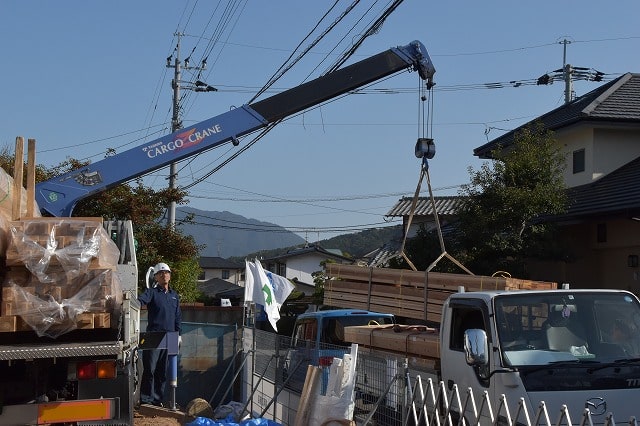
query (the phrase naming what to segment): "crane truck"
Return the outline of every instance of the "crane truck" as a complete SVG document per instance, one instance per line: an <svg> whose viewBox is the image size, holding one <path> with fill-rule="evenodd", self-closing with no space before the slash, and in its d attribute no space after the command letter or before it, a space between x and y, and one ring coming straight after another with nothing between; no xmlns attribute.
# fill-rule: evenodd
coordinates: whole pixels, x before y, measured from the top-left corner
<svg viewBox="0 0 640 426"><path fill-rule="evenodd" d="M417 40L406 45L393 48L262 100L239 107L194 125L35 185L35 200L43 219L33 218L34 238L16 239L22 250L30 253L34 250L42 255L31 260L29 273L36 277L15 284L16 274L3 280L3 314L0 318L1 337L0 352L0 425L63 423L83 425L131 425L136 399L138 370L135 354L140 342L139 307L137 300L137 269L132 223L116 227L110 222L105 222L110 236L120 242L117 246L120 252L117 268L112 268L120 277L121 287L110 287L108 296L104 285L93 285L89 275L95 272L70 268L59 274L47 274L41 267L53 258L61 266L73 266L73 259L88 262L95 257L90 244L86 253L79 248L87 239L85 234L77 229L78 218L70 218L76 205L81 200L181 160L229 142L237 146L240 138L277 123L287 117L401 71L416 71L431 88L435 70L424 45ZM77 279L85 279L89 284L72 292L65 283L71 270ZM74 321L65 328L53 320L68 314L71 308ZM94 315L91 310L95 302L99 305L111 304L112 311ZM77 318L91 319L92 328L79 324ZM109 325L95 326L100 319L111 318ZM75 235L76 239L72 249L65 242ZM13 257L21 258L22 252Z"/></svg>

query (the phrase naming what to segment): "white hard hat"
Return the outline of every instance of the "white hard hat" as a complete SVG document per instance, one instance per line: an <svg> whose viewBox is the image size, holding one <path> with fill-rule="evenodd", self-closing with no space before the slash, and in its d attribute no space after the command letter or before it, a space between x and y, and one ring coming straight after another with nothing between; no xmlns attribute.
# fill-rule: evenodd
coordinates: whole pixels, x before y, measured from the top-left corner
<svg viewBox="0 0 640 426"><path fill-rule="evenodd" d="M154 266L154 275L162 271L166 271L171 272L171 270L169 266L165 263L159 263Z"/></svg>

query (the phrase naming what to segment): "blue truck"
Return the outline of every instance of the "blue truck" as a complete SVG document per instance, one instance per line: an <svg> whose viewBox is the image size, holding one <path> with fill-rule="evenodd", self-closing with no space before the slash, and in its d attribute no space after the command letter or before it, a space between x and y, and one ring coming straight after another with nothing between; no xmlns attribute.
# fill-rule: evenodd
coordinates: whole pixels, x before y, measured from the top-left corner
<svg viewBox="0 0 640 426"><path fill-rule="evenodd" d="M395 315L362 310L338 309L304 313L298 316L295 323L290 347L285 364L284 370L285 378L288 378L289 387L295 390L302 390L308 365L323 367L322 391L324 392L328 378L328 368L332 363L334 358L342 358L345 354L350 352L351 343L345 340L343 328L352 326L375 325L392 327L395 323Z"/></svg>

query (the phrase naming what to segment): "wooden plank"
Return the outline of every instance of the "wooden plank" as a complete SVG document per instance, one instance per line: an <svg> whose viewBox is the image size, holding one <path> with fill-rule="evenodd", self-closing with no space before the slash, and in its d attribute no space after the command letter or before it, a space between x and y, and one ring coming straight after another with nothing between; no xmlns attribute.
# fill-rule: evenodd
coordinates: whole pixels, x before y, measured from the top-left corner
<svg viewBox="0 0 640 426"><path fill-rule="evenodd" d="M425 312L423 305L414 305L391 304L387 298L372 299L369 303L366 296L362 296L343 294L333 294L325 292L324 304L338 308L360 309L393 314L399 317L409 318L439 322L442 308L442 304L427 304L426 319Z"/></svg>
<svg viewBox="0 0 640 426"><path fill-rule="evenodd" d="M27 184L26 217L36 217L35 198L35 175L36 167L35 158L36 160L35 151L35 139L30 138L28 141L27 164Z"/></svg>
<svg viewBox="0 0 640 426"><path fill-rule="evenodd" d="M13 193L12 216L12 220L16 220L20 219L21 215L22 188L23 186L24 148L24 140L21 136L17 137L16 136L13 181Z"/></svg>
<svg viewBox="0 0 640 426"><path fill-rule="evenodd" d="M4 316L0 316L0 332L13 332L17 331L17 323L18 317L13 315L6 315Z"/></svg>
<svg viewBox="0 0 640 426"><path fill-rule="evenodd" d="M439 359L439 338L437 330L425 327L407 326L400 326L399 325L382 327L374 326L353 326L344 328L345 341L362 345L366 347L408 354L428 358Z"/></svg>
<svg viewBox="0 0 640 426"><path fill-rule="evenodd" d="M518 289L557 289L557 283L526 280L498 276L494 277L460 274L430 272L425 276L425 272L386 268L369 268L353 265L327 264L327 276L341 280L358 281L375 284L387 284L402 288L407 287L424 288L425 278L428 283L428 288L436 288L447 289L451 291L457 291L459 286L464 286L467 291Z"/></svg>
<svg viewBox="0 0 640 426"><path fill-rule="evenodd" d="M420 301L424 301L424 289L416 289L404 287L398 288L391 286L374 283L370 286L366 283L351 281L344 281L330 280L325 283L325 292L330 291L336 293L349 293L388 297L399 297L407 300ZM429 289L427 296L428 301L444 301L454 292L441 289ZM369 293L369 286L371 290Z"/></svg>
<svg viewBox="0 0 640 426"><path fill-rule="evenodd" d="M424 290L407 288L398 289L393 287L377 284L373 284L371 287L371 291L369 291L369 285L366 283L347 281L342 281L330 280L325 283L325 291L329 290L334 292L347 293L362 294L366 295L369 294L377 296L390 297L394 297L399 296L407 300L420 301L424 301Z"/></svg>

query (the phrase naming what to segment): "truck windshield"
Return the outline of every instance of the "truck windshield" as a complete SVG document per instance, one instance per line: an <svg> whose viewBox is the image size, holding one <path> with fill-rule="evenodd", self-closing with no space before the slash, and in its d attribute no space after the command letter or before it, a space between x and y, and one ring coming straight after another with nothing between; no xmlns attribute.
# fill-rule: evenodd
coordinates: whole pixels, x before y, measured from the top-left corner
<svg viewBox="0 0 640 426"><path fill-rule="evenodd" d="M519 367L557 364L566 361L576 361L586 363L608 363L640 357L640 306L637 299L631 294L622 292L584 291L573 292L557 291L547 293L505 294L495 298L495 318L503 364L507 366Z"/></svg>

